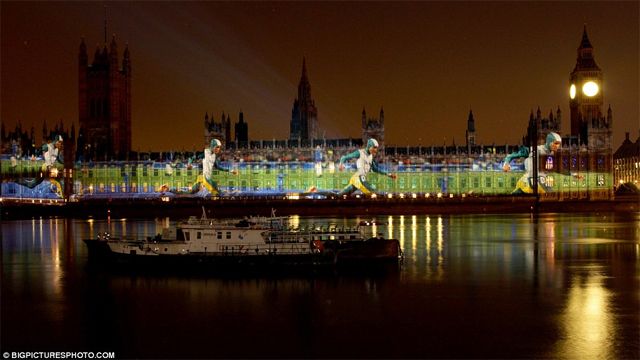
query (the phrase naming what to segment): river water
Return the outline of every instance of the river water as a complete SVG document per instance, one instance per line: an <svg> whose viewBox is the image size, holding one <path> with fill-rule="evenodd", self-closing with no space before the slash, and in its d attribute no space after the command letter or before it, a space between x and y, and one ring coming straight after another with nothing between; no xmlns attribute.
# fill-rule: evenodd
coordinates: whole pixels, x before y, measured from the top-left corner
<svg viewBox="0 0 640 360"><path fill-rule="evenodd" d="M1 351L113 351L117 358L507 358L615 359L640 357L640 213L525 214L384 216L361 218L293 218L301 226L332 223L347 227L374 218L381 224L370 231L400 240L405 258L399 267L372 272L305 274L294 272L284 274L144 274L93 270L88 262L87 249L81 240L107 230L117 234L145 237L154 235L177 220L167 218L151 220L121 219L100 220L49 218L2 222Z"/></svg>

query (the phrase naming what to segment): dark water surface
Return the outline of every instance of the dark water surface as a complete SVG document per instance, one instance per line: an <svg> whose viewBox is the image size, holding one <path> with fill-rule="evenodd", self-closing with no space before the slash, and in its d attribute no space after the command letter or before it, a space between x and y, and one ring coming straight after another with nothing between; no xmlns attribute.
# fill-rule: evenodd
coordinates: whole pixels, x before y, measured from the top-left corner
<svg viewBox="0 0 640 360"><path fill-rule="evenodd" d="M372 230L400 240L406 257L400 267L371 273L333 272L314 274L292 272L285 274L135 274L92 269L87 262L87 249L81 240L108 229L117 234L152 236L177 219L138 220L130 219L93 220L49 218L2 222L1 351L114 351L118 358L528 358L593 359L639 358L640 354L640 214L600 213L594 214L495 215L383 216L376 218L389 224ZM332 222L341 225L354 225L364 218L295 218L301 225Z"/></svg>

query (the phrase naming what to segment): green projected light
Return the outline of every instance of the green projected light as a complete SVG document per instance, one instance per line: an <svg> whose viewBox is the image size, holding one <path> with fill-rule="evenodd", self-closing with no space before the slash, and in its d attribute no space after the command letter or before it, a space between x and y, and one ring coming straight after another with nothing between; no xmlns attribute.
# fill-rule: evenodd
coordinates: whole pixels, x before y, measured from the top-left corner
<svg viewBox="0 0 640 360"><path fill-rule="evenodd" d="M518 180L525 172L516 170L509 172L504 172L499 169L479 170L470 170L451 164L445 171L432 167L418 168L406 168L402 171L395 170L399 178L395 180L376 174L370 174L371 181L378 193L396 193L409 194L408 198L430 194L507 195L512 193ZM159 192L163 185L176 189L190 189L201 169L172 168L170 172L163 163L157 163L155 167L150 164L141 164L129 163L117 165L108 163L97 163L93 166L78 166L73 172L73 193L79 195L104 194L114 193L120 196ZM320 191L339 191L347 185L352 174L352 170L338 171L330 171L325 166L320 173L313 164L293 163L280 164L275 167L270 167L262 163L249 163L235 175L223 171L213 175L224 193L255 195L274 193L296 193L303 192L314 186ZM580 179L562 174L548 174L546 181L554 193L578 194L593 189L605 190L612 187L612 175L608 173L588 172ZM1 173L3 178L3 196L9 197L4 185L16 179L34 177L40 169L41 161L18 161L16 166L10 166L9 162L3 160Z"/></svg>

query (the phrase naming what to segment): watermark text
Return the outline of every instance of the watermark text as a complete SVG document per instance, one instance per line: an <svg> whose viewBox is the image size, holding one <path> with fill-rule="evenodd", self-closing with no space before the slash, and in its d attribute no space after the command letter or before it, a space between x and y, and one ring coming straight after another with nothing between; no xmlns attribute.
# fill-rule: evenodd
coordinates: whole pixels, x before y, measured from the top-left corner
<svg viewBox="0 0 640 360"><path fill-rule="evenodd" d="M22 352L3 352L2 355L3 359L115 359L115 352L73 352L53 351L49 352L45 351L24 351Z"/></svg>

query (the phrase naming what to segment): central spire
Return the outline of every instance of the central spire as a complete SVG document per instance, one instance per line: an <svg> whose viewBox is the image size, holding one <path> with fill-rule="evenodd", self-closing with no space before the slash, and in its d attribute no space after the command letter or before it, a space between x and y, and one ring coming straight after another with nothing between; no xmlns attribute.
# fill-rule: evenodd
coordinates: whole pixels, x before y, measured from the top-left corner
<svg viewBox="0 0 640 360"><path fill-rule="evenodd" d="M591 43L587 34L586 25L585 23L583 30L583 33L581 41L579 46L577 50L577 57L576 66L573 71L584 70L600 70L598 66L595 61L593 54L593 47Z"/></svg>
<svg viewBox="0 0 640 360"><path fill-rule="evenodd" d="M302 72L301 79L302 81L307 80L307 74L306 63L306 59L303 55L303 59Z"/></svg>
<svg viewBox="0 0 640 360"><path fill-rule="evenodd" d="M582 49L593 48L590 42L588 37L586 27L586 23L584 26L582 40L581 39L580 49Z"/></svg>
<svg viewBox="0 0 640 360"><path fill-rule="evenodd" d="M308 79L306 65L306 59L307 58L303 57L302 72L300 81L298 87L298 100L303 103L307 103L312 102L311 95L311 88L310 83Z"/></svg>
<svg viewBox="0 0 640 360"><path fill-rule="evenodd" d="M306 57L303 56L302 72L300 81L298 85L298 95L294 102L292 113L292 119L290 125L290 139L299 139L305 141L310 141L316 138L318 130L317 117L317 109L314 101L311 95L311 86L308 78L306 64Z"/></svg>

